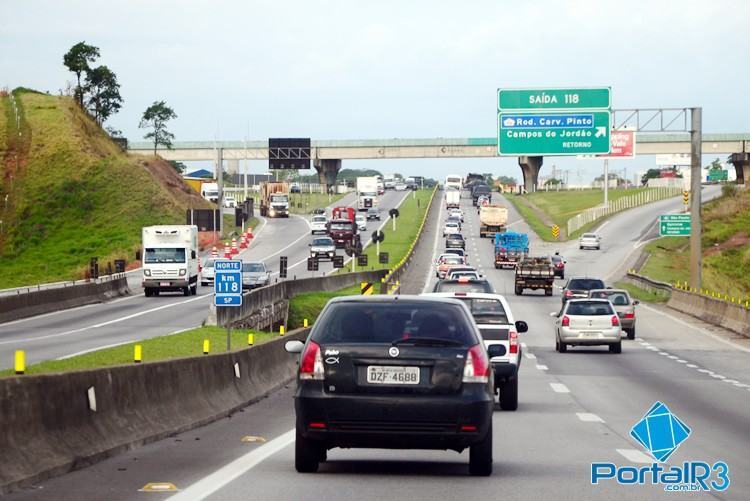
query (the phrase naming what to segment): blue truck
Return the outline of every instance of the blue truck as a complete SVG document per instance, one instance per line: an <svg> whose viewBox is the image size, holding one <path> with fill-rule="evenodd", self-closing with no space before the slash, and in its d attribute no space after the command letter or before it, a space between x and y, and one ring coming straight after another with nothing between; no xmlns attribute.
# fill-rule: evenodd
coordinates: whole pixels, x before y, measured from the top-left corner
<svg viewBox="0 0 750 501"><path fill-rule="evenodd" d="M528 256L529 248L529 242L528 235L524 233L508 232L503 233L496 233L494 238L495 258L495 268L507 268L505 267L515 268L516 264L522 259Z"/></svg>

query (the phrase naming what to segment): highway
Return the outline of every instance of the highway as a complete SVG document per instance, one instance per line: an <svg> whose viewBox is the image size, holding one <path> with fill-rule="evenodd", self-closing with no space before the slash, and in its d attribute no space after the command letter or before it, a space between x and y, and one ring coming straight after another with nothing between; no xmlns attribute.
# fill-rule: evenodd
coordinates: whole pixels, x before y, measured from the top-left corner
<svg viewBox="0 0 750 501"><path fill-rule="evenodd" d="M42 483L38 488L9 495L12 500L142 499L145 495L137 490L149 482L172 482L181 490L170 499L180 500L313 499L340 500L363 499L656 499L680 495L650 484L640 487L607 483L591 486L590 471L592 461L610 461L618 465L636 466L653 462L629 435L629 430L657 400L663 402L692 429L692 435L667 462L673 466L689 460L726 461L732 484L724 493L691 494L702 498L745 499L750 488L750 417L750 340L741 339L661 306L643 305L637 306L637 339L623 342L623 354L609 354L605 347L574 348L565 354L555 353L551 313L560 309L559 290L551 298L535 292L516 297L512 292L512 270L494 270L490 240L478 238L478 218L468 199L463 199L466 222L463 229L472 263L480 267L499 293L506 293L516 318L527 321L531 330L521 336L525 352L520 373L519 409L515 412L494 412L494 474L487 479L467 476L468 452L353 450L332 450L318 474L296 474L293 462L293 383L232 417L117 456L87 468ZM579 251L576 244L543 244L532 237L532 254L559 250L567 259L566 276L584 275L602 277L610 284L615 271L636 258L639 245L650 237L653 222L659 213L680 210L681 200L671 199L621 213L599 227L604 243L601 251ZM528 228L509 204L511 229L528 232ZM262 437L266 442L250 443L240 441L246 435ZM434 241L435 255L443 249L440 235ZM168 499L169 493L147 495L157 499ZM430 290L435 280L431 277L424 289ZM422 264L425 274L431 273L426 262Z"/></svg>
<svg viewBox="0 0 750 501"><path fill-rule="evenodd" d="M140 272L129 274L128 279L133 295L102 303L75 308L0 324L0 368L12 367L14 350L25 350L28 364L74 355L197 327L206 319L213 291L213 287L199 287L197 296L185 297L178 293L146 298L140 285ZM240 253L240 259L263 261L272 272L272 280L278 281L279 256L288 256L288 279L307 277L314 273L307 271L306 260L309 254L308 244L312 237L307 217L294 215L290 218L269 219L259 228L249 248ZM381 197L382 222L368 221L368 231L363 233L363 243L374 229L385 223L388 210L399 205L410 192L388 192ZM356 204L356 194L349 193L333 206ZM317 275L333 270L332 263L321 261Z"/></svg>

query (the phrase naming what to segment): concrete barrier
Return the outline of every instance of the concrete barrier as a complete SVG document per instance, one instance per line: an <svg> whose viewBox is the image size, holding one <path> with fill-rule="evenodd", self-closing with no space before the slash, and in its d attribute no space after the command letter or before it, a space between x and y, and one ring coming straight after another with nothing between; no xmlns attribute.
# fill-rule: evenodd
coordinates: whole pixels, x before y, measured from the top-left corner
<svg viewBox="0 0 750 501"><path fill-rule="evenodd" d="M0 297L0 323L70 308L101 302L119 296L130 294L125 275L121 274L106 281L86 283L56 288L44 289Z"/></svg>
<svg viewBox="0 0 750 501"><path fill-rule="evenodd" d="M233 352L158 362L49 375L10 377L0 380L0 492L4 492L85 466L125 450L203 425L226 416L279 388L296 376L296 357L285 352L284 343L291 339L305 340L310 329L300 329L283 337L249 348ZM240 378L235 377L235 364L239 367ZM93 391L95 405L92 410L90 395Z"/></svg>

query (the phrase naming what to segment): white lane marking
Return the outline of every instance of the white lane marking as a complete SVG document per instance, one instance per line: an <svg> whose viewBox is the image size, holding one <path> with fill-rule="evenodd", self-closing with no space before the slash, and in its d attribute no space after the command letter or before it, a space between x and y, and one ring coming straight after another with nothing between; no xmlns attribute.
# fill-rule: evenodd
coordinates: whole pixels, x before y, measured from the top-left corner
<svg viewBox="0 0 750 501"><path fill-rule="evenodd" d="M570 391L564 384L558 383L549 383L553 391L557 393L570 393Z"/></svg>
<svg viewBox="0 0 750 501"><path fill-rule="evenodd" d="M666 357L670 359L677 360L678 358L678 357L673 355L669 355Z"/></svg>
<svg viewBox="0 0 750 501"><path fill-rule="evenodd" d="M435 234L432 257L430 264L427 268L427 272L425 280L425 284L422 292L425 293L430 291L430 287L432 276L434 270L432 262L437 256L440 232L440 228L442 216L442 212L439 212L436 219Z"/></svg>
<svg viewBox="0 0 750 501"><path fill-rule="evenodd" d="M748 353L750 353L750 349L722 338L706 330L691 324L681 319L641 303L640 306L650 311L663 316L703 334L717 341L741 351Z"/></svg>
<svg viewBox="0 0 750 501"><path fill-rule="evenodd" d="M710 376L717 379L726 379L726 377L722 375L714 373L711 373Z"/></svg>
<svg viewBox="0 0 750 501"><path fill-rule="evenodd" d="M630 462L639 463L649 464L654 462L651 458L642 452L634 449L616 449L616 451L624 457Z"/></svg>
<svg viewBox="0 0 750 501"><path fill-rule="evenodd" d="M645 349L647 349L651 351L659 351L659 348L653 346L649 346Z"/></svg>
<svg viewBox="0 0 750 501"><path fill-rule="evenodd" d="M670 355L666 352L661 351L657 353L660 355L664 356L668 356Z"/></svg>
<svg viewBox="0 0 750 501"><path fill-rule="evenodd" d="M739 383L739 381L731 379L724 379L723 382L733 384Z"/></svg>
<svg viewBox="0 0 750 501"><path fill-rule="evenodd" d="M537 364L536 367L539 370L543 371L547 371L548 370L548 366L541 364Z"/></svg>
<svg viewBox="0 0 750 501"><path fill-rule="evenodd" d="M526 358L530 359L534 359L538 358L532 353L527 353L525 354Z"/></svg>
<svg viewBox="0 0 750 501"><path fill-rule="evenodd" d="M698 372L709 374L714 373L710 370L706 369L698 369Z"/></svg>
<svg viewBox="0 0 750 501"><path fill-rule="evenodd" d="M273 253L262 258L256 259L259 261L265 261L279 254L289 248L295 245L296 243L305 238L309 236L308 235L307 230L304 234L286 246L279 250Z"/></svg>
<svg viewBox="0 0 750 501"><path fill-rule="evenodd" d="M109 325L134 318L154 312L204 299L213 298L212 294L201 296L183 301L172 303L118 318L104 322L64 332L35 337L22 339L15 339L4 341L0 341L0 345L15 343L33 342L81 332Z"/></svg>
<svg viewBox="0 0 750 501"><path fill-rule="evenodd" d="M678 363L687 364L687 361L682 359L678 359L676 360Z"/></svg>
<svg viewBox="0 0 750 501"><path fill-rule="evenodd" d="M595 414L591 413L576 413L577 416L581 421L586 422L595 422L604 423L604 420Z"/></svg>
<svg viewBox="0 0 750 501"><path fill-rule="evenodd" d="M698 368L698 366L694 364L687 364L686 367L691 368Z"/></svg>
<svg viewBox="0 0 750 501"><path fill-rule="evenodd" d="M167 499L171 501L193 501L202 500L215 493L268 458L295 442L295 430L291 430L245 454L191 485L177 494Z"/></svg>

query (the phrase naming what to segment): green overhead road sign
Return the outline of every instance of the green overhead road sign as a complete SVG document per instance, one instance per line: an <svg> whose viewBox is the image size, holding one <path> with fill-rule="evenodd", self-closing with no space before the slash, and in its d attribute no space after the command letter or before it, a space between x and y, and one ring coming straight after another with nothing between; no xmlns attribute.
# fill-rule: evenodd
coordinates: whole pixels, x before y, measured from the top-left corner
<svg viewBox="0 0 750 501"><path fill-rule="evenodd" d="M661 215L659 221L659 230L660 236L690 236L691 232L691 218L690 214L669 214L667 215Z"/></svg>
<svg viewBox="0 0 750 501"><path fill-rule="evenodd" d="M572 110L592 110L596 109L607 110L611 107L611 89L607 86L602 88L564 88L542 89L498 89L498 111L549 111Z"/></svg>
<svg viewBox="0 0 750 501"><path fill-rule="evenodd" d="M498 155L574 155L610 153L610 111L569 111L567 112L502 112L498 114Z"/></svg>
<svg viewBox="0 0 750 501"><path fill-rule="evenodd" d="M712 169L708 171L708 181L714 182L723 181L728 181L728 171L721 169Z"/></svg>

